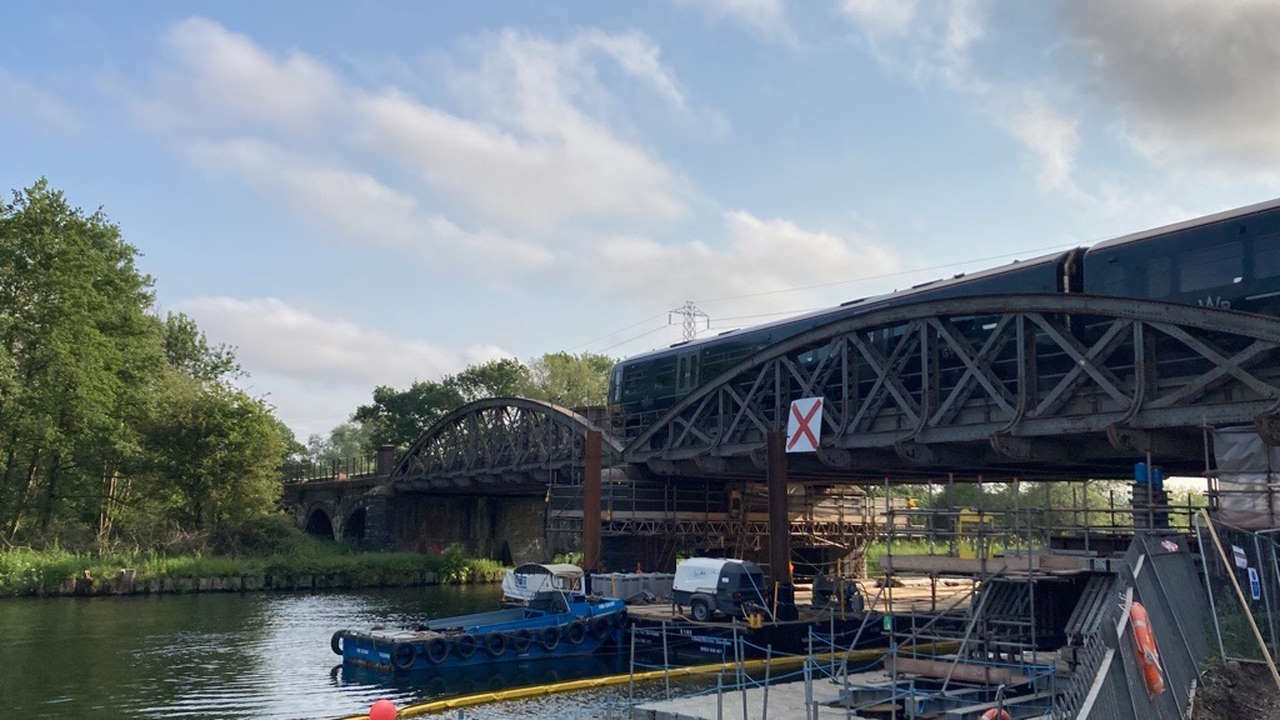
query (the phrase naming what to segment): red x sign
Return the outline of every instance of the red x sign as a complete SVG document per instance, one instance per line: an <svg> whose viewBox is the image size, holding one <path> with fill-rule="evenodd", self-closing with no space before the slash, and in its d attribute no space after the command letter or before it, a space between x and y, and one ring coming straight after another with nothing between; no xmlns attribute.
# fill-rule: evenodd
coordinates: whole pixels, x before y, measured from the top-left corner
<svg viewBox="0 0 1280 720"><path fill-rule="evenodd" d="M795 400L791 403L790 414L788 421L788 441L786 447L786 452L815 452L818 447L821 428L823 397L813 397Z"/></svg>

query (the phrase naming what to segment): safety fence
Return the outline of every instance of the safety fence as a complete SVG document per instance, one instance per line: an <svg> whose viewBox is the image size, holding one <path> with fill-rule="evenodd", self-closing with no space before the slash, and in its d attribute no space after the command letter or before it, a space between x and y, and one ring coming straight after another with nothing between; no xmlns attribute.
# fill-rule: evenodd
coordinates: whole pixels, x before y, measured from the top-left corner
<svg viewBox="0 0 1280 720"><path fill-rule="evenodd" d="M1222 658L1250 662L1275 662L1280 655L1280 573L1280 530L1249 531L1216 520L1212 525L1218 544L1212 536L1208 525L1201 521L1197 525L1202 561L1204 585L1208 588L1213 618L1214 649Z"/></svg>

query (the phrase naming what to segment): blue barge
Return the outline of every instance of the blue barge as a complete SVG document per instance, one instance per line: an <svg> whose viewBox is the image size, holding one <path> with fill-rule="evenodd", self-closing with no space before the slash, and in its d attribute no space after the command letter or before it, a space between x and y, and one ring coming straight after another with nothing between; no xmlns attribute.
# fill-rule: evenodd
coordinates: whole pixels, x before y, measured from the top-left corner
<svg viewBox="0 0 1280 720"><path fill-rule="evenodd" d="M620 647L627 608L622 600L550 591L538 592L527 606L495 611L434 619L414 629L357 631L340 629L331 639L331 648L343 657L344 664L390 672L428 671L506 662L587 655Z"/></svg>

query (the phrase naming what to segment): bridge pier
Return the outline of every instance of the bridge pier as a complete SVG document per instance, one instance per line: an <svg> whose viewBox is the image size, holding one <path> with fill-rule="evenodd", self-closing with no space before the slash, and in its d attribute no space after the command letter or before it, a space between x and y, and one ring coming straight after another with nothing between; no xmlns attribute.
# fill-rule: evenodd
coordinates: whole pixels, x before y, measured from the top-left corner
<svg viewBox="0 0 1280 720"><path fill-rule="evenodd" d="M788 457L785 450L786 432L772 431L766 435L766 464L769 530L769 571L774 583L776 614L780 620L794 620L798 615L795 605L791 569L790 523L787 492L788 472Z"/></svg>

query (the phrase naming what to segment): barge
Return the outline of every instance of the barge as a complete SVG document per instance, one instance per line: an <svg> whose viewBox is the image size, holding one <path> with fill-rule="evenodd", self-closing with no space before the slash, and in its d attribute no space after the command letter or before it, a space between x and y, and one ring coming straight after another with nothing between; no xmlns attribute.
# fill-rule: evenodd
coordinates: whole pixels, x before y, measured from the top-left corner
<svg viewBox="0 0 1280 720"><path fill-rule="evenodd" d="M626 619L626 607L622 600L542 590L530 600L527 606L435 619L412 629L359 631L341 630L332 635L331 648L342 657L345 665L390 672L428 672L446 669L509 662L590 655L619 648Z"/></svg>

